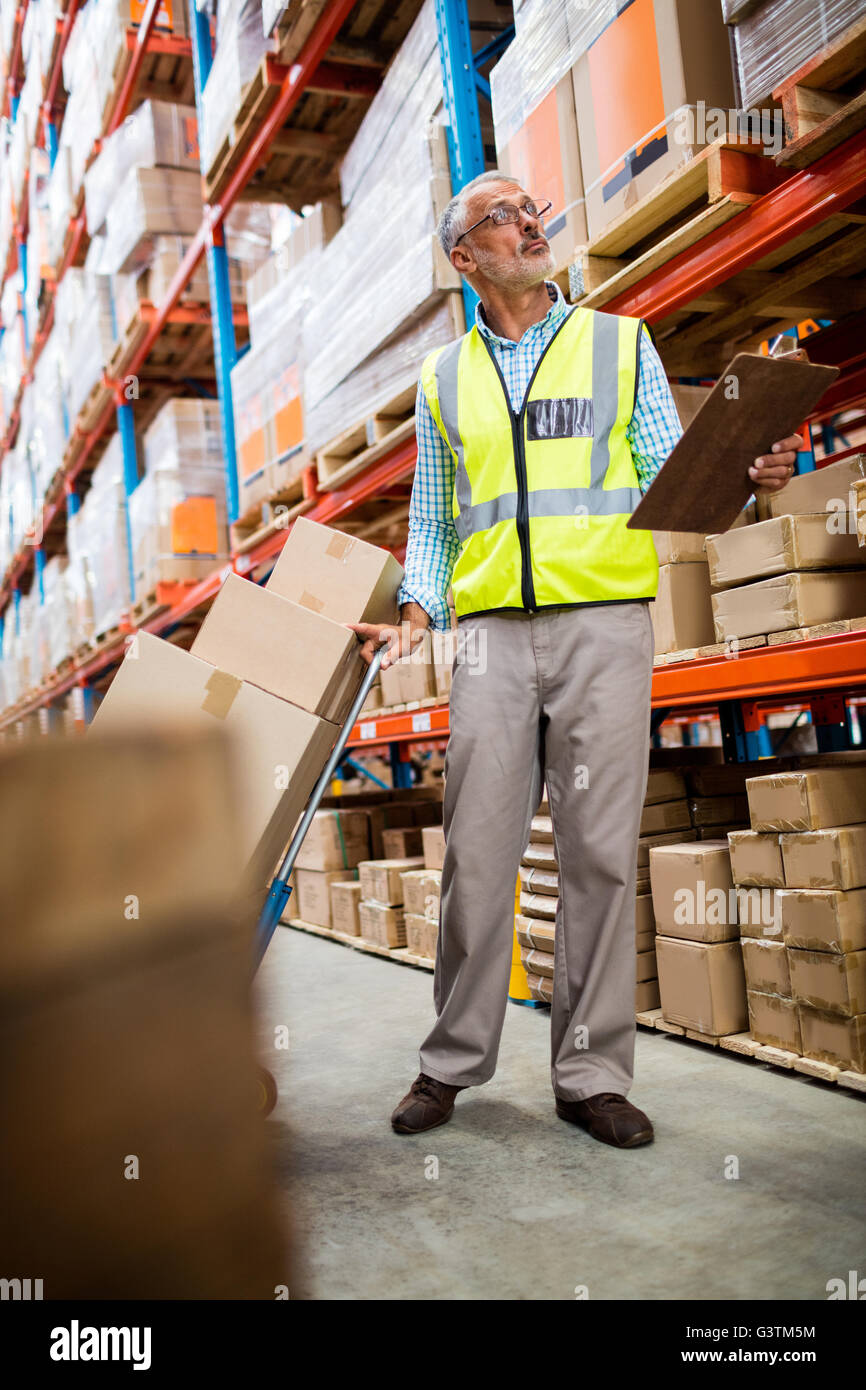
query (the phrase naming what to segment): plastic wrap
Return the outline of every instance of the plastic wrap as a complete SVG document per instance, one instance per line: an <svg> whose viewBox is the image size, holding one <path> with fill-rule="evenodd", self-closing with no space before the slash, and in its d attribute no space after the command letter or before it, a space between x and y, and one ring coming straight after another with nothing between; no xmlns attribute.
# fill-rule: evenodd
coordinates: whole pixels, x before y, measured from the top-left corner
<svg viewBox="0 0 866 1390"><path fill-rule="evenodd" d="M24 366L22 335L17 326L4 333L0 342L0 418L4 430L8 425Z"/></svg>
<svg viewBox="0 0 866 1390"><path fill-rule="evenodd" d="M615 0L544 0L540 3L524 0L517 36L491 71L491 96L497 145L501 149L522 127L530 114L551 89L562 79L608 24L616 18L619 6Z"/></svg>
<svg viewBox="0 0 866 1390"><path fill-rule="evenodd" d="M115 323L109 278L86 270L69 269L60 283L55 300L55 322L58 334L58 346L66 364L65 401L69 422L73 424L93 385L100 379L103 366L110 356L115 340Z"/></svg>
<svg viewBox="0 0 866 1390"><path fill-rule="evenodd" d="M73 611L67 575L68 560L66 556L56 555L46 562L43 572L44 601L42 607L49 672L55 670L67 657L72 655L74 647Z"/></svg>
<svg viewBox="0 0 866 1390"><path fill-rule="evenodd" d="M72 183L70 153L68 146L61 144L58 149L54 165L49 175L48 190L49 247L52 265L57 266L61 257L72 207Z"/></svg>
<svg viewBox="0 0 866 1390"><path fill-rule="evenodd" d="M243 356L232 370L232 395L235 417L239 480L244 500L243 511L267 491L260 479L271 466L291 460L293 466L285 480L301 471L308 459L304 436L303 401L303 367L300 321L288 319L277 325L272 337L261 340Z"/></svg>
<svg viewBox="0 0 866 1390"><path fill-rule="evenodd" d="M169 401L162 408L144 435L142 455L146 474L164 469L183 471L196 467L208 469L223 466L223 455L219 403L211 400L176 398Z"/></svg>
<svg viewBox="0 0 866 1390"><path fill-rule="evenodd" d="M393 397L416 382L422 362L429 352L453 339L463 331L459 321L463 300L455 293L443 300L364 362L314 406L305 404L305 423L308 448L311 456L349 425L387 404Z"/></svg>
<svg viewBox="0 0 866 1390"><path fill-rule="evenodd" d="M60 142L68 151L71 185L74 193L81 187L88 158L95 140L99 136L101 127L101 114L95 78L88 80L84 77L71 91L61 131Z"/></svg>
<svg viewBox="0 0 866 1390"><path fill-rule="evenodd" d="M340 171L342 202L347 209L357 194L364 196L370 185L384 180L396 185L400 178L404 153L403 143L408 132L421 130L433 117L444 96L433 0L426 1L388 69L386 75L345 156ZM402 203L396 187L392 187L390 197Z"/></svg>
<svg viewBox="0 0 866 1390"><path fill-rule="evenodd" d="M68 432L68 422L65 416L56 332L51 332L35 366L33 388L34 409L31 442L31 457L36 489L40 499L44 497L49 486L62 463Z"/></svg>
<svg viewBox="0 0 866 1390"><path fill-rule="evenodd" d="M68 528L68 534L76 533L74 546L69 550L71 567L74 558L83 573L84 584L71 582L77 630L83 641L89 636L99 636L118 624L131 602L128 534L120 436L115 433L93 474L90 487L74 519L76 526ZM92 631L87 633L88 620L92 620Z"/></svg>
<svg viewBox="0 0 866 1390"><path fill-rule="evenodd" d="M355 200L340 230L323 250L310 278L311 296L304 327L305 394L308 413L343 379L419 311L428 305L439 290L459 287L459 278L445 257L435 235L438 152L445 139L441 128L434 126L432 130L409 128L402 131L402 162ZM388 247L387 267L383 264L382 246Z"/></svg>
<svg viewBox="0 0 866 1390"><path fill-rule="evenodd" d="M282 14L290 7L290 3L299 8L300 0L278 0L262 0L261 9L263 34L268 37L273 33L274 27Z"/></svg>
<svg viewBox="0 0 866 1390"><path fill-rule="evenodd" d="M242 91L254 75L270 44L263 32L261 6L258 0L227 0L227 4L218 6L217 44L212 69L202 95L200 140L203 169L210 168L226 135L230 131L239 108Z"/></svg>
<svg viewBox="0 0 866 1390"><path fill-rule="evenodd" d="M129 170L107 211L100 269L105 274L129 273L144 269L152 257L156 235L177 234L191 236L198 230L202 218L201 184L199 175L189 169L155 168L134 168Z"/></svg>
<svg viewBox="0 0 866 1390"><path fill-rule="evenodd" d="M135 600L144 600L160 581L192 580L205 577L220 562L228 558L229 550L224 472L221 467L162 468L144 476L128 501L134 565Z"/></svg>
<svg viewBox="0 0 866 1390"><path fill-rule="evenodd" d="M91 235L100 230L110 206L130 169L137 168L172 167L199 172L196 113L194 107L149 100L137 108L103 144L100 153L87 171L84 179L87 226Z"/></svg>
<svg viewBox="0 0 866 1390"><path fill-rule="evenodd" d="M841 35L847 28L864 17L863 0L765 0L760 9L733 27L736 62L743 108L749 108L766 101L782 80L795 72L815 53Z"/></svg>

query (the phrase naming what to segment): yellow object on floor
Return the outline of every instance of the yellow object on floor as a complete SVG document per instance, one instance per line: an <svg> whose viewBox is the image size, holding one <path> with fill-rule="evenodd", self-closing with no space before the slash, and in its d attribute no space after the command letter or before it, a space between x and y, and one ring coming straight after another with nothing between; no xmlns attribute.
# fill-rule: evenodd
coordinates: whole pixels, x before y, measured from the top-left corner
<svg viewBox="0 0 866 1390"><path fill-rule="evenodd" d="M508 994L509 1000L524 1001L532 998L528 985L526 972L521 960L519 947L515 929L513 937L513 947L511 971ZM515 899L515 916L519 910L520 882L519 877L516 884Z"/></svg>

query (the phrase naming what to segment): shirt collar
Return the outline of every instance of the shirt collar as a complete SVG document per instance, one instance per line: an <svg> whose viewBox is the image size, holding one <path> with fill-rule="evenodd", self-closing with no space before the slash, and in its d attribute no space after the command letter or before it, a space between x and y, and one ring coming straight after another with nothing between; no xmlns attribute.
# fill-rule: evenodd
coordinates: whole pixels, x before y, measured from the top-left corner
<svg viewBox="0 0 866 1390"><path fill-rule="evenodd" d="M544 281L551 301L551 308L542 320L531 326L531 331L554 327L558 326L567 313L567 307L565 299L558 285L551 281ZM483 318L481 301L479 299L475 309L475 323L480 333L492 343L507 343L514 346L513 340L502 338L495 334L489 327Z"/></svg>

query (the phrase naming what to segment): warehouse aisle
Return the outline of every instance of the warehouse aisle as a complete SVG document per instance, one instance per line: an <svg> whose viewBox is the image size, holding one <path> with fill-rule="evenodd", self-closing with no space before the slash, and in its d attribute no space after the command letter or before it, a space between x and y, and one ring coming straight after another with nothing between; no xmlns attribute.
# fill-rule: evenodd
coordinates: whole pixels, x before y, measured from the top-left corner
<svg viewBox="0 0 866 1390"><path fill-rule="evenodd" d="M676 1039L639 1030L634 1098L655 1120L656 1144L629 1153L606 1148L555 1117L548 1078L548 1013L509 1006L497 1075L488 1085L460 1096L450 1124L413 1139L393 1135L387 1117L417 1072L417 1047L432 1017L432 977L292 930L279 929L257 984L264 1057L277 1075L282 1095L269 1127L297 1240L303 1243L293 1297L324 1299L438 1299L566 1299L585 1285L589 1299L826 1299L826 1281L862 1266L864 1099ZM274 1026L289 1025L290 1051L273 1051ZM832 1163L819 1157L832 1137Z"/></svg>

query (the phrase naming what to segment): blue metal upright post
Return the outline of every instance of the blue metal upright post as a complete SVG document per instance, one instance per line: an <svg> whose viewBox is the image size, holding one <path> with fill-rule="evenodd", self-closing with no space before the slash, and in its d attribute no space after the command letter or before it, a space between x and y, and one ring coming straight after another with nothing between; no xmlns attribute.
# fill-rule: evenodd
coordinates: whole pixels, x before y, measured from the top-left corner
<svg viewBox="0 0 866 1390"><path fill-rule="evenodd" d="M436 0L436 19L446 110L449 123L448 142L454 193L486 169L478 106L478 92L466 0ZM473 324L477 295L464 280L463 293L467 327Z"/></svg>
<svg viewBox="0 0 866 1390"><path fill-rule="evenodd" d="M34 554L35 573L38 587L39 602L41 607L44 603L45 599L44 577L45 552L43 547L40 546L35 549Z"/></svg>
<svg viewBox="0 0 866 1390"><path fill-rule="evenodd" d="M118 430L121 442L123 465L123 476L126 505L125 509L127 536L130 591L130 603L135 603L135 574L128 500L138 485L138 465L133 412L131 404L127 401L116 403Z"/></svg>
<svg viewBox="0 0 866 1390"><path fill-rule="evenodd" d="M237 520L239 512L239 491L233 405L231 389L231 371L237 359L231 300L228 260L221 224L213 229L206 253L208 274L216 372L225 462L228 518L230 522ZM202 95L212 67L212 52L208 17L190 4L191 36L196 110L200 128L201 123Z"/></svg>
<svg viewBox="0 0 866 1390"><path fill-rule="evenodd" d="M53 169L56 162L58 150L58 145L56 125L53 121L49 120L45 122L45 129L47 140L47 149L51 169Z"/></svg>

